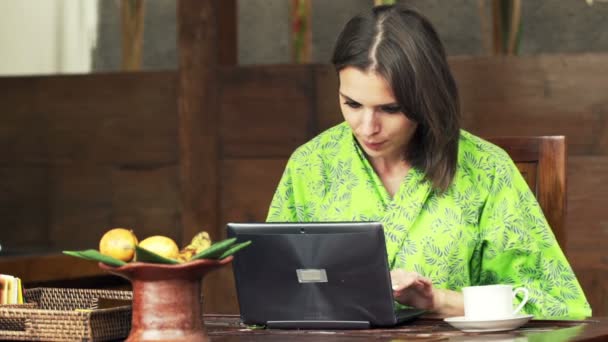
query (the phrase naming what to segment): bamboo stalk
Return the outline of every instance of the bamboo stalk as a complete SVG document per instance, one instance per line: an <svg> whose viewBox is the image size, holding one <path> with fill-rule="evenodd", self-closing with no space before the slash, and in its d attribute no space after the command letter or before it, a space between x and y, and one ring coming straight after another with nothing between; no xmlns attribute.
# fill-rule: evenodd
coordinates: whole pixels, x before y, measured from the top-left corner
<svg viewBox="0 0 608 342"><path fill-rule="evenodd" d="M480 21L481 38L482 42L483 49L486 55L492 54L492 41L493 37L492 34L492 30L490 27L491 18L487 6L487 0L478 0L478 10Z"/></svg>
<svg viewBox="0 0 608 342"><path fill-rule="evenodd" d="M311 20L311 0L292 0L292 4L291 27L292 31L291 48L292 61L295 63L308 63L312 61L312 53L311 49L312 43Z"/></svg>
<svg viewBox="0 0 608 342"><path fill-rule="evenodd" d="M511 0L511 8L510 23L508 40L507 51L507 55L514 55L518 38L521 20L521 0Z"/></svg>
<svg viewBox="0 0 608 342"><path fill-rule="evenodd" d="M387 5L391 5L396 3L396 0L374 0L374 6Z"/></svg>
<svg viewBox="0 0 608 342"><path fill-rule="evenodd" d="M499 55L503 53L503 44L502 27L501 29L502 24L501 11L500 7L501 7L500 0L493 0L492 3L493 30L493 51L495 55Z"/></svg>
<svg viewBox="0 0 608 342"><path fill-rule="evenodd" d="M137 70L141 69L142 59L143 34L144 30L144 0L122 0L120 4L121 6L121 24L122 56L122 70Z"/></svg>

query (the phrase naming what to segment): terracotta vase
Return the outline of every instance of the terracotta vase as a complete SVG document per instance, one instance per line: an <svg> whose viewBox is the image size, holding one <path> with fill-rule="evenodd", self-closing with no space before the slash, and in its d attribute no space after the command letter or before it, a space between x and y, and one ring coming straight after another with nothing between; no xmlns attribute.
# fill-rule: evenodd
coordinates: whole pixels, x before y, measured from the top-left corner
<svg viewBox="0 0 608 342"><path fill-rule="evenodd" d="M135 262L119 267L114 267L99 263L102 269L130 280L133 292L132 315L132 324L130 333L126 341L208 341L209 339L205 331L201 307L201 295L202 281L205 274L231 262L233 256L220 260L203 259L175 265Z"/></svg>

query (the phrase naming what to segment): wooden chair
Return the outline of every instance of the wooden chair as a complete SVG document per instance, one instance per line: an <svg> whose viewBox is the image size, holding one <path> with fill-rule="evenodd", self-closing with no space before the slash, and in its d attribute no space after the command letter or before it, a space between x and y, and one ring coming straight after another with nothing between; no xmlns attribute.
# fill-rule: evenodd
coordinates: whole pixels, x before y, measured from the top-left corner
<svg viewBox="0 0 608 342"><path fill-rule="evenodd" d="M534 192L547 220L551 227L561 248L565 252L567 238L565 228L566 202L566 145L564 136L535 136L531 137L489 137L485 139L504 149L514 161L533 192Z"/></svg>

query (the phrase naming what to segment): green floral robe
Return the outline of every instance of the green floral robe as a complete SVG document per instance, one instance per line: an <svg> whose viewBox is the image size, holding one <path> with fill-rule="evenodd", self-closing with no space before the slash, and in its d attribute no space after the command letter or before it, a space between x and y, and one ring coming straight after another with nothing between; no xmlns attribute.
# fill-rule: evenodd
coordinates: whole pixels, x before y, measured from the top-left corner
<svg viewBox="0 0 608 342"><path fill-rule="evenodd" d="M338 221L380 221L384 226L389 264L392 268L400 268L415 271L431 279L436 287L457 290L470 285L503 283L527 287L530 291L530 300L523 310L538 317L553 318L579 318L591 315L591 309L573 272L558 244L533 194L509 156L501 149L465 131L461 132L456 176L450 188L443 194L434 191L419 169L411 168L393 199L388 193L354 138L348 124L342 123L324 132L295 151L289 160L270 207L267 220L277 222Z"/></svg>

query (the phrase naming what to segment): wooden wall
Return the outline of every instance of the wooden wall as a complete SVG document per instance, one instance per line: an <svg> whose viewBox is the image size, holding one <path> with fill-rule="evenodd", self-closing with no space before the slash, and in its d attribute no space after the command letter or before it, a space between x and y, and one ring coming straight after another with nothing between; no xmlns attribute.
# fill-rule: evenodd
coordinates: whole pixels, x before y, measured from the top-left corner
<svg viewBox="0 0 608 342"><path fill-rule="evenodd" d="M2 182L0 188L0 243L7 252L24 253L54 251L65 249L96 248L100 237L108 228L121 226L134 228L139 236L162 234L181 240L179 192L178 183L176 76L175 72L127 73L70 76L22 77L0 78L0 178Z"/></svg>
<svg viewBox="0 0 608 342"><path fill-rule="evenodd" d="M139 235L164 234L181 241L191 234L180 219L184 212L182 190L190 185L178 175L186 160L180 153L178 133L183 122L177 116L177 72L47 77L0 78L0 123L1 225L0 242L5 246L45 246L56 249L94 247L103 231L111 226L132 226ZM608 54L503 58L452 58L451 63L461 91L465 128L481 135L566 135L568 140L568 178L567 253L597 315L608 315L608 258L603 250L608 241L608 213L604 208L608 200L608 81ZM219 223L207 227L215 238L223 238L226 221L264 221L269 202L286 160L293 149L324 129L340 121L337 99L337 81L331 66L322 65L222 67L214 74L216 98L201 109L214 120L216 127L206 138L215 148L214 174L215 197L198 194L199 201L213 201L218 210L205 219ZM211 274L205 282L206 312L237 312L237 306L230 267ZM209 177L203 169L196 177ZM208 202L197 204L209 208Z"/></svg>

